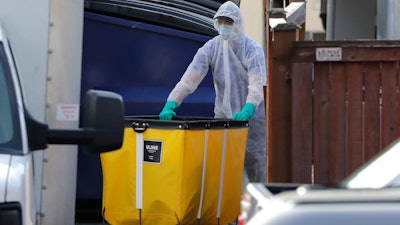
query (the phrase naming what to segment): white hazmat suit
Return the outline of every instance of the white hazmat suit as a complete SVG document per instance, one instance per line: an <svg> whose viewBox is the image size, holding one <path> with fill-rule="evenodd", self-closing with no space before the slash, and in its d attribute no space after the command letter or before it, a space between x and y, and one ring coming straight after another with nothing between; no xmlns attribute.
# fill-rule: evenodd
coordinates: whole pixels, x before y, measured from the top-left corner
<svg viewBox="0 0 400 225"><path fill-rule="evenodd" d="M244 22L239 8L235 3L228 1L221 5L214 17L215 21L214 26L220 34L207 42L198 50L190 64L180 80L167 98L167 103L172 101L176 103L175 108L179 106L188 95L194 92L203 79L207 74L209 69L212 69L213 80L216 93L215 106L214 108L215 118L233 118L234 112L240 112L248 102L255 106L255 113L249 119L249 131L246 150L245 161L245 168L250 182L265 182L266 178L266 130L264 106L263 84L266 83L266 73L265 58L263 50L258 43L244 34ZM221 17L226 17L233 20L233 29L227 29L216 21Z"/></svg>

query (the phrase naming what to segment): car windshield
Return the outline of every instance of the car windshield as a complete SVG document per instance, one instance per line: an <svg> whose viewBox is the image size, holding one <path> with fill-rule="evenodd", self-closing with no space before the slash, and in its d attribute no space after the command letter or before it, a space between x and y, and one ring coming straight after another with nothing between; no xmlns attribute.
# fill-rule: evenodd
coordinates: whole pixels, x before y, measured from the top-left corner
<svg viewBox="0 0 400 225"><path fill-rule="evenodd" d="M354 173L347 179L342 183L342 186L353 189L370 188L379 188L396 187L400 187L400 165L399 161L400 157L400 139L398 139L389 146L385 150L370 161Z"/></svg>
<svg viewBox="0 0 400 225"><path fill-rule="evenodd" d="M15 94L12 83L10 66L7 59L3 45L0 41L0 154L22 154L21 140L20 133L20 129L18 125L18 111Z"/></svg>

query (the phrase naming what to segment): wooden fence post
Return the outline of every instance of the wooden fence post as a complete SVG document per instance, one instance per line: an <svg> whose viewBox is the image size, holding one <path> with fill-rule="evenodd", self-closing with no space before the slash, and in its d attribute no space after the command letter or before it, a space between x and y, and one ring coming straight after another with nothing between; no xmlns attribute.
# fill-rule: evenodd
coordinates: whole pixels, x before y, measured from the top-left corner
<svg viewBox="0 0 400 225"><path fill-rule="evenodd" d="M298 31L299 27L293 24L287 24L284 26L279 26L275 28L269 33L268 52L268 75L267 100L267 131L268 135L267 140L267 148L268 152L267 161L267 182L291 182L291 177L292 164L291 157L292 142L291 131L291 120L292 116L291 107L291 62L292 42L297 41L299 36Z"/></svg>

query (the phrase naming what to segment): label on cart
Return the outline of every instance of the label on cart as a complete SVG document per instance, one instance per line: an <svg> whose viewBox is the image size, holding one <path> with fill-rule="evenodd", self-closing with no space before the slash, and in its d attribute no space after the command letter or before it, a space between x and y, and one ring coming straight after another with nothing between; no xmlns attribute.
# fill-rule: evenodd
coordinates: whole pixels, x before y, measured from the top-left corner
<svg viewBox="0 0 400 225"><path fill-rule="evenodd" d="M143 162L159 164L161 163L162 149L162 141L148 140L144 140L144 147Z"/></svg>

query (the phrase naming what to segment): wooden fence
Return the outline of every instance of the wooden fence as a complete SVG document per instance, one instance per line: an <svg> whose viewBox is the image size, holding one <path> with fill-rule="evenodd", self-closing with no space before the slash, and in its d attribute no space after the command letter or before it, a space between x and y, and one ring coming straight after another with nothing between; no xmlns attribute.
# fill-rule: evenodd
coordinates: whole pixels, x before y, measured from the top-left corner
<svg viewBox="0 0 400 225"><path fill-rule="evenodd" d="M268 89L277 90L282 92L268 90L268 115L268 139L268 182L312 183L330 185L335 185L352 172L374 156L395 139L400 136L400 70L400 41L323 41L319 42L305 41L294 41L284 57L274 57L276 64L270 77ZM291 68L284 70L278 68L288 63L284 59L289 57ZM282 115L289 119L285 123L279 122ZM278 146L283 143L283 149Z"/></svg>

